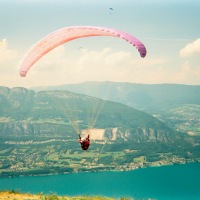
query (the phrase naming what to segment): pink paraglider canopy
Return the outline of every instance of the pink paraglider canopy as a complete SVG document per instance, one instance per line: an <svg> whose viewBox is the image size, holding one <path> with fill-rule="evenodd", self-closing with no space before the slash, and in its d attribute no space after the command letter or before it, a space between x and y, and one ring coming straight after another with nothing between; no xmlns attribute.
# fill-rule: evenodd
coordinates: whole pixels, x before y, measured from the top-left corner
<svg viewBox="0 0 200 200"><path fill-rule="evenodd" d="M33 65L35 63L42 57L50 51L60 45L67 42L78 38L96 36L111 36L121 38L125 40L134 46L139 52L141 57L145 57L146 55L146 49L144 45L137 39L133 36L128 33L121 31L113 29L101 27L83 26L76 26L74 27L65 27L54 32L48 35L34 45L27 53L23 59L20 66L20 75L21 77L25 77L28 71Z"/></svg>

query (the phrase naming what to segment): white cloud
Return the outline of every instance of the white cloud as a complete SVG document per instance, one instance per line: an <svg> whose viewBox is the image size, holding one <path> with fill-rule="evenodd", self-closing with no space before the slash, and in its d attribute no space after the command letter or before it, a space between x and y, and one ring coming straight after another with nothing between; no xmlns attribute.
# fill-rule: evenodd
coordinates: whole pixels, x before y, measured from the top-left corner
<svg viewBox="0 0 200 200"><path fill-rule="evenodd" d="M200 83L199 76L200 78L200 66L191 66L191 64L187 61L186 61L177 72L173 75L172 80L173 78L173 82L178 83L190 84L194 84L199 85Z"/></svg>
<svg viewBox="0 0 200 200"><path fill-rule="evenodd" d="M0 39L0 74L4 74L9 73L16 72L18 65L19 57L19 53L15 50L11 49L8 47L8 43L6 39L2 39L1 41Z"/></svg>
<svg viewBox="0 0 200 200"><path fill-rule="evenodd" d="M0 49L6 48L7 44L7 40L5 39L0 39Z"/></svg>
<svg viewBox="0 0 200 200"><path fill-rule="evenodd" d="M105 81L128 82L134 82L151 84L166 83L199 84L200 70L197 64L192 66L189 62L185 62L184 65L179 68L174 66L172 60L168 60L164 58L152 58L150 55L142 59L137 52L121 51L115 51L110 48L105 48L101 50L89 50L84 48L74 49L62 45L47 54L36 63L34 65L30 70L25 78L20 78L18 70L19 53L17 51L9 49L8 45L0 50L0 85L29 87L45 85L58 85L63 84L78 83L86 81Z"/></svg>
<svg viewBox="0 0 200 200"><path fill-rule="evenodd" d="M145 78L143 83L150 83L154 84L165 83L187 84L195 85L199 85L200 83L200 78L199 80L200 74L200 66L195 66L191 65L187 60L182 66L178 67L171 68L169 67L159 66L155 68L151 69L152 70L148 72L148 71L143 74L143 75Z"/></svg>
<svg viewBox="0 0 200 200"><path fill-rule="evenodd" d="M30 79L33 84L34 82L38 85L55 85L70 83L75 83L87 81L105 81L134 82L137 80L137 82L148 82L148 78L152 71L152 66L154 70L158 66L162 65L168 62L168 61L162 58L153 59L147 58L141 58L137 51L134 55L132 52L120 51L114 51L110 48L105 48L100 51L84 49L82 48L71 51L71 49L65 49L65 46L60 46L54 50L49 53L37 62L28 73L26 78Z"/></svg>
<svg viewBox="0 0 200 200"><path fill-rule="evenodd" d="M195 55L200 55L200 38L198 38L198 39L191 43L187 44L184 48L180 50L180 56L185 57Z"/></svg>

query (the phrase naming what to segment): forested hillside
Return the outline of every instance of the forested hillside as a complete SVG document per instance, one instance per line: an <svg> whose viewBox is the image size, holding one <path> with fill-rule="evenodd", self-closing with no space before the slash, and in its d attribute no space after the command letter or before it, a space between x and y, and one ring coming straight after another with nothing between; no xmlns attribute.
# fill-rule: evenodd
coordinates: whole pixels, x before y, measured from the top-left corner
<svg viewBox="0 0 200 200"><path fill-rule="evenodd" d="M0 97L1 101L0 112L1 121L0 125L1 135L13 135L17 134L22 135L35 135L39 134L60 135L72 134L77 129L96 128L107 129L118 128L123 132L129 131L130 133L137 132L145 133L151 132L156 135L157 133L170 135L173 131L162 122L146 113L121 104L103 100L88 96L65 91L46 91L36 92L23 88L15 88L11 89L2 87L0 89Z"/></svg>
<svg viewBox="0 0 200 200"><path fill-rule="evenodd" d="M165 84L140 84L128 83L106 82L85 82L85 83L66 85L47 87L39 87L34 89L38 90L45 89L45 90L58 89L66 90L83 94L86 94L91 96L122 103L123 104L143 111L151 114L159 119L172 128L191 135L200 135L200 86L198 85Z"/></svg>

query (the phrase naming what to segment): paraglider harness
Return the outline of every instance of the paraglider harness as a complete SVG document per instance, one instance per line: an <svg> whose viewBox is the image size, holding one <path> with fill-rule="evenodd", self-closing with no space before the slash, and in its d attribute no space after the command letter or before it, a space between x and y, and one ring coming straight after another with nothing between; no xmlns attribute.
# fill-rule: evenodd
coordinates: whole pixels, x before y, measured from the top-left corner
<svg viewBox="0 0 200 200"><path fill-rule="evenodd" d="M81 145L82 150L87 150L89 148L90 142L89 135L85 138L81 138L80 133L79 136L79 142Z"/></svg>

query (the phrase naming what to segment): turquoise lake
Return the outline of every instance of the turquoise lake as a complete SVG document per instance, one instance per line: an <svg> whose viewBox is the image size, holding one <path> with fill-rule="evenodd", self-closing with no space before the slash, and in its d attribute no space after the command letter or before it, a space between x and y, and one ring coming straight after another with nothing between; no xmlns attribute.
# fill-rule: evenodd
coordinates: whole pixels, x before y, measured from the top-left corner
<svg viewBox="0 0 200 200"><path fill-rule="evenodd" d="M46 176L30 177L2 178L0 180L0 190L16 190L22 192L37 193L41 192L46 193L55 193L59 195L70 195L68 196L87 195L94 196L98 195L112 197L126 197L151 198L167 200L176 199L176 200L183 199L193 200L200 199L200 163L190 163L190 164L166 166L160 167L153 167L131 171L119 172L107 172L85 173L66 174Z"/></svg>

